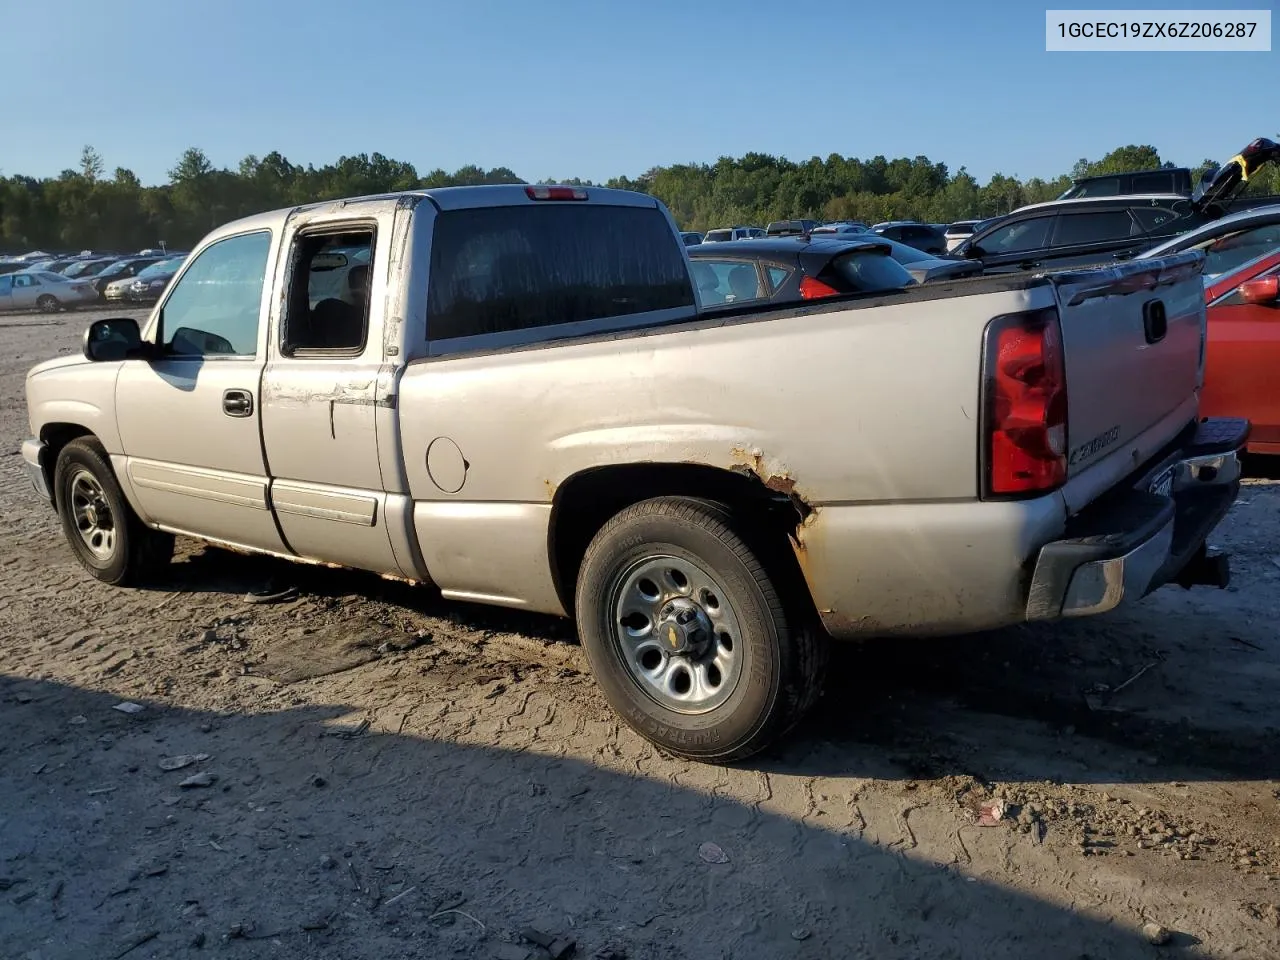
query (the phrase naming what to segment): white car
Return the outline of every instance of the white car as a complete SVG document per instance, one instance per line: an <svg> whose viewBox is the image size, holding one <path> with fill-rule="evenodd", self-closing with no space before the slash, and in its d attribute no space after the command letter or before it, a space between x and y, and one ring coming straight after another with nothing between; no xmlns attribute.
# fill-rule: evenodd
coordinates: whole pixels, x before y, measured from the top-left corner
<svg viewBox="0 0 1280 960"><path fill-rule="evenodd" d="M766 237L766 230L757 227L737 226L730 228L721 228L708 231L704 236L702 243L728 242L746 239L758 239Z"/></svg>
<svg viewBox="0 0 1280 960"><path fill-rule="evenodd" d="M125 278L113 281L107 284L103 291L103 296L105 300L113 302L120 301L128 299L130 289L134 283L136 278L131 276Z"/></svg>
<svg viewBox="0 0 1280 960"><path fill-rule="evenodd" d="M49 313L90 303L97 302L97 293L91 282L71 280L58 274L44 271L24 272L0 275L0 310L38 311Z"/></svg>

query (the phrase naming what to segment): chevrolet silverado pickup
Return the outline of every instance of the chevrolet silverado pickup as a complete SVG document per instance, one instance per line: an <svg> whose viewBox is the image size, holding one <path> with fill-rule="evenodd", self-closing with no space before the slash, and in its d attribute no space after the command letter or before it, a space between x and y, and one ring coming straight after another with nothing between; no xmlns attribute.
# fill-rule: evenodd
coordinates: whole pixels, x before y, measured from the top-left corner
<svg viewBox="0 0 1280 960"><path fill-rule="evenodd" d="M666 208L650 196L592 187L502 185L442 189L328 202L253 216L215 229L184 262L146 321L100 319L86 330L82 354L38 364L25 382L31 434L21 451L34 488L58 511L71 550L94 578L124 586L158 574L181 535L241 550L353 568L431 586L447 598L573 617L603 695L634 729L669 751L705 761L727 761L757 752L791 726L820 694L829 639L963 633L1025 622L1102 613L1168 583L1226 585L1226 558L1207 553L1204 540L1235 499L1247 421L1198 419L1206 332L1199 251L1054 275L1002 276L819 296L791 306L699 304L686 249ZM885 256L874 244L855 255Z"/></svg>

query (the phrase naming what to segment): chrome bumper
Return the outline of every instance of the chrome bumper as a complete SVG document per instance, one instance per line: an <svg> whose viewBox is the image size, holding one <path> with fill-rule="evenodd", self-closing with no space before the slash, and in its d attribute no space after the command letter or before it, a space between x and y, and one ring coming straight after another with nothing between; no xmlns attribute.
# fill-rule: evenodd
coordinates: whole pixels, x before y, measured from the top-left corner
<svg viewBox="0 0 1280 960"><path fill-rule="evenodd" d="M1214 420L1201 422L1186 444L1142 475L1135 487L1115 493L1072 520L1068 539L1051 542L1040 549L1031 579L1026 612L1027 620L1087 616L1106 612L1175 580L1187 586L1200 582L1226 586L1225 561L1214 568L1223 571L1211 579L1204 560L1206 538L1226 514L1238 494L1241 472L1240 454L1248 435L1248 421Z"/></svg>
<svg viewBox="0 0 1280 960"><path fill-rule="evenodd" d="M52 504L53 498L44 466L44 459L48 445L37 439L28 439L21 444L21 453L25 470L36 492L43 498Z"/></svg>

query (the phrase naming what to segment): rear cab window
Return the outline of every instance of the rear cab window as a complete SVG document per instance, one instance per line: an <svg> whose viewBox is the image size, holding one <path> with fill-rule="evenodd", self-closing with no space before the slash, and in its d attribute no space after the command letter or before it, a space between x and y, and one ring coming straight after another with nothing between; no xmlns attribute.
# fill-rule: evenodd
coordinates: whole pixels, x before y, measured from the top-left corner
<svg viewBox="0 0 1280 960"><path fill-rule="evenodd" d="M733 231L729 230L711 230L704 236L704 242L726 242L732 239Z"/></svg>
<svg viewBox="0 0 1280 960"><path fill-rule="evenodd" d="M697 308L683 246L660 209L569 201L447 210L436 215L428 287L427 334L432 354L495 348L690 318Z"/></svg>

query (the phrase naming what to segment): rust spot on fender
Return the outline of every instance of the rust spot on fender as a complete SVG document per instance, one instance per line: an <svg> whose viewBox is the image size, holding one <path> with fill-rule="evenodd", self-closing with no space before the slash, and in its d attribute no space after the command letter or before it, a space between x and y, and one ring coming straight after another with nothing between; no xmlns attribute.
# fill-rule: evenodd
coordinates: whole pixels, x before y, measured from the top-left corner
<svg viewBox="0 0 1280 960"><path fill-rule="evenodd" d="M763 451L758 448L748 448L737 446L731 448L732 470L741 474L752 476L761 482L766 488L789 498L796 509L801 523L806 522L814 512L798 483L784 464L774 458L767 457Z"/></svg>

